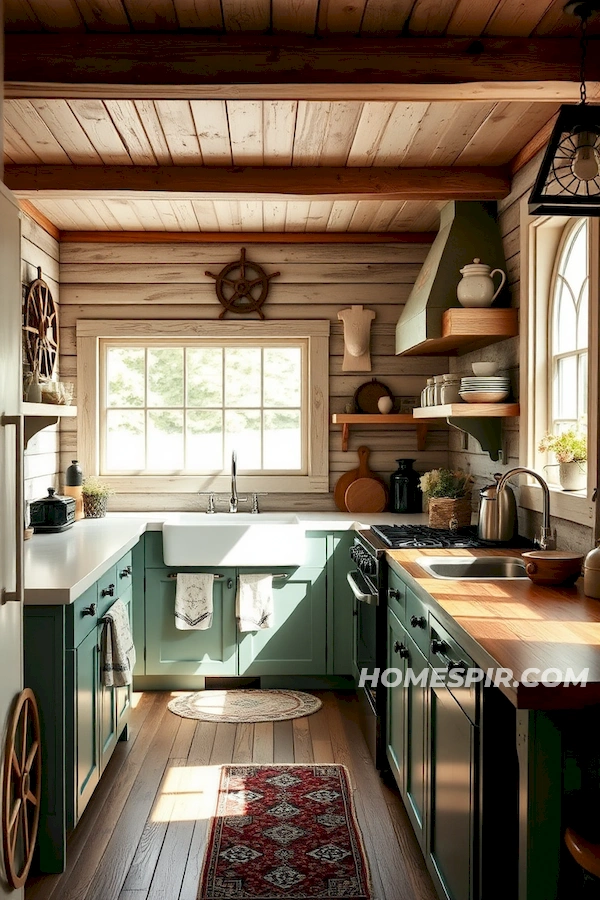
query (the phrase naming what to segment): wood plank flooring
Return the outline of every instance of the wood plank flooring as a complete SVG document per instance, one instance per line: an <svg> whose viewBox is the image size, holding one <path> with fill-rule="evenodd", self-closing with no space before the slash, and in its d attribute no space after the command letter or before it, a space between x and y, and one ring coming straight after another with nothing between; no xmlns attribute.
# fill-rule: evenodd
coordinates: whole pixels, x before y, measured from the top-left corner
<svg viewBox="0 0 600 900"><path fill-rule="evenodd" d="M383 783L373 765L357 722L357 702L354 694L318 692L324 707L313 716L292 721L241 725L202 723L177 717L165 708L172 694L147 692L136 694L129 741L119 744L99 785L68 845L68 868L61 876L33 876L26 887L26 900L196 900L201 865L216 794L219 766L226 763L338 762L347 766L351 774L358 816L372 872L375 900L433 900L437 898L399 795Z"/></svg>

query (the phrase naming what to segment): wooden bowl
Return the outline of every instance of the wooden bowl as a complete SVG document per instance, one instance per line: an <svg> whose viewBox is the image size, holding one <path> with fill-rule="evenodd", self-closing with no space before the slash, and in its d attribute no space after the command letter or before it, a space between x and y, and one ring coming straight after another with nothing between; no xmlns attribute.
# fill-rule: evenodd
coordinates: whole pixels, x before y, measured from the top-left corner
<svg viewBox="0 0 600 900"><path fill-rule="evenodd" d="M554 551L539 551L524 552L522 556L526 563L526 572L531 581L537 584L546 585L573 585L581 575L584 555L575 552L552 550Z"/></svg>

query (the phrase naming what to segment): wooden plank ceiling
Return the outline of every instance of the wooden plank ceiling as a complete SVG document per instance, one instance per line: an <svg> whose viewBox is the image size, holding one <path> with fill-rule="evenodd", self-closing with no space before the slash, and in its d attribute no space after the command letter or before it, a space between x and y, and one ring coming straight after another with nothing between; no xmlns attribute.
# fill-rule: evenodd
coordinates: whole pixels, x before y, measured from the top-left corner
<svg viewBox="0 0 600 900"><path fill-rule="evenodd" d="M447 103L173 100L20 100L5 101L5 163L37 165L214 166L368 167L495 166L507 164L555 113L558 107L552 103ZM35 206L61 230L341 232L429 231L436 229L440 203L380 200L237 200L153 199L92 199L82 194L81 198L47 197L34 199Z"/></svg>
<svg viewBox="0 0 600 900"><path fill-rule="evenodd" d="M314 34L397 35L401 33L419 36L559 36L576 34L577 22L563 13L563 0L204 0L197 2L189 0L52 0L4 0L6 27L8 31L89 31L104 32L197 30L240 32L257 31L262 32ZM590 31L598 33L598 22L591 20Z"/></svg>

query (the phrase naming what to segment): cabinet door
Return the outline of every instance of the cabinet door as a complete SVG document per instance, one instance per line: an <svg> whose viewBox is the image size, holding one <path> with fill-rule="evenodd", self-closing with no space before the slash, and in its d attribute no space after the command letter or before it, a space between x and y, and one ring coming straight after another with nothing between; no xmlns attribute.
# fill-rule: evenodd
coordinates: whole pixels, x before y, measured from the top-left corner
<svg viewBox="0 0 600 900"><path fill-rule="evenodd" d="M170 571L164 568L146 570L146 675L169 674L195 674L204 676L237 675L235 605L235 571L231 569L217 570L222 577L214 582L214 605L212 626L206 630L180 630L176 628L174 612L175 606L176 580L169 578Z"/></svg>
<svg viewBox="0 0 600 900"><path fill-rule="evenodd" d="M119 735L126 723L126 719L130 704L131 687L106 687L103 683L101 673L101 659L99 659L100 667L98 697L98 710L100 733L99 737L100 757L100 771L103 771L110 758L118 740ZM131 606L132 590L129 586L120 598L128 610L131 624ZM98 630L98 642L102 648L102 631L105 626L99 623Z"/></svg>
<svg viewBox="0 0 600 900"><path fill-rule="evenodd" d="M430 744L430 793L429 854L448 897L452 900L472 900L476 897L477 857L475 844L476 838L478 769L477 764L477 730L447 688L431 688L430 695L431 735Z"/></svg>
<svg viewBox="0 0 600 900"><path fill-rule="evenodd" d="M273 624L271 628L239 635L239 675L321 675L326 673L326 594L325 573L322 568L301 568L294 571L290 578L273 580L274 604Z"/></svg>
<svg viewBox="0 0 600 900"><path fill-rule="evenodd" d="M328 560L327 564L328 594L328 673L336 675L351 675L353 671L353 615L355 600L347 580L347 574L354 566L348 554L353 543L355 532L328 535Z"/></svg>
<svg viewBox="0 0 600 900"><path fill-rule="evenodd" d="M98 707L99 676L100 668L99 659L98 632L95 627L74 651L74 691L75 719L74 738L76 761L75 765L76 771L75 776L76 798L75 806L77 821L81 815L99 779L100 769Z"/></svg>
<svg viewBox="0 0 600 900"><path fill-rule="evenodd" d="M401 680L397 685L387 687L386 746L387 756L392 772L400 790L404 793L405 746L406 718L406 693L404 685L406 663L403 655L407 652L407 636L403 627L392 611L388 609L387 656L387 668L400 670Z"/></svg>
<svg viewBox="0 0 600 900"><path fill-rule="evenodd" d="M407 671L410 667L412 677L406 681L405 692L406 716L406 758L405 795L408 810L418 837L422 840L425 814L425 774L427 727L427 685L418 679L426 679L428 671L428 661L408 634L406 640L409 653L407 660Z"/></svg>

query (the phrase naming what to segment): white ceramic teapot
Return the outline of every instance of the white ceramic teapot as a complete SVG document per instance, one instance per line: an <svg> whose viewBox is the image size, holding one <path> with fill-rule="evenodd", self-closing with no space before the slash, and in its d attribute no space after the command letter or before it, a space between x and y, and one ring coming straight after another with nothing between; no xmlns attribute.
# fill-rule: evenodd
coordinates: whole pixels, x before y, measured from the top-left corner
<svg viewBox="0 0 600 900"><path fill-rule="evenodd" d="M463 307L482 308L490 307L506 282L506 274L500 269L490 270L490 266L481 263L480 258L475 258L472 264L465 265L460 271L462 278L457 285L457 296L460 303ZM493 275L500 273L501 279L498 288L494 291Z"/></svg>

